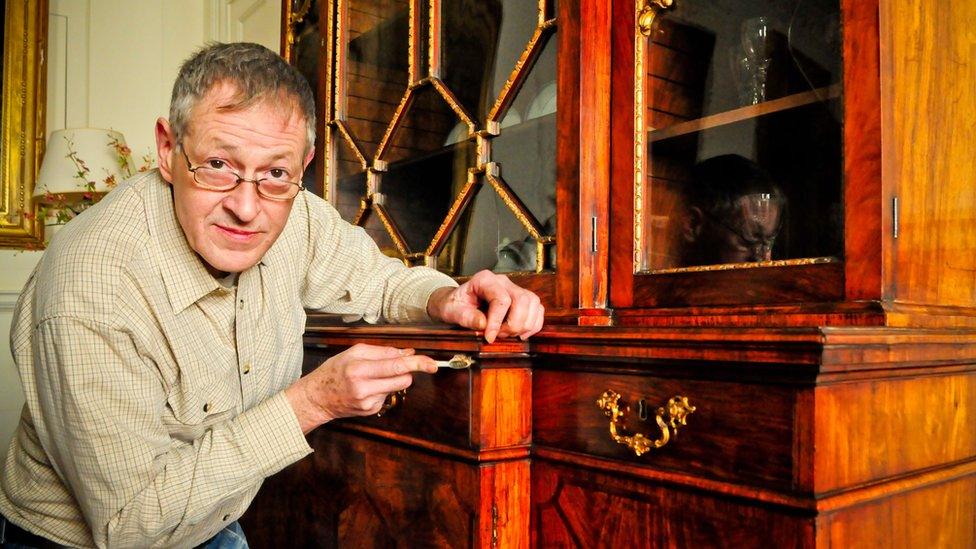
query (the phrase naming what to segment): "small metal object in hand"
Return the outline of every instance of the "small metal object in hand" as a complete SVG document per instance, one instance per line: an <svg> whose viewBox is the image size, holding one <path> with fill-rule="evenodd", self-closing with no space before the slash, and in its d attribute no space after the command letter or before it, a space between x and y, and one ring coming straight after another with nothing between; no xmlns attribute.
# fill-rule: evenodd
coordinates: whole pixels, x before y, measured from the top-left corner
<svg viewBox="0 0 976 549"><path fill-rule="evenodd" d="M475 361L470 356L463 354L455 354L450 360L434 361L438 368L465 369L471 367Z"/></svg>

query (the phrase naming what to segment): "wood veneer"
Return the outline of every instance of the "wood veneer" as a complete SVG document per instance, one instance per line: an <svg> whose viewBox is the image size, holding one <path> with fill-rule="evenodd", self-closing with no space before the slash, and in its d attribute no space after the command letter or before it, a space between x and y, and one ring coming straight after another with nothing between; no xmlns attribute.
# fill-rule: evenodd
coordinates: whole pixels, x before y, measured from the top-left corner
<svg viewBox="0 0 976 549"><path fill-rule="evenodd" d="M882 109L885 149L883 169L891 189L891 195L899 197L901 229L897 240L891 240L891 297L899 302L956 306L972 308L976 300L976 185L976 97L972 83L976 81L976 65L971 24L976 18L976 6L971 2L883 2L880 7L884 44L882 51Z"/></svg>
<svg viewBox="0 0 976 549"><path fill-rule="evenodd" d="M976 94L962 83L976 81L969 21L976 20L971 3L840 0L843 68L843 252L835 263L690 273L642 274L634 270L634 3L562 0L558 2L557 214L557 272L512 278L540 294L547 308L547 328L528 342L504 341L486 347L478 333L434 327L336 327L311 314L305 342L319 360L357 342L413 347L440 356L469 351L484 359L477 370L417 378L404 404L383 417L337 422L311 436L317 453L269 480L244 523L253 546L269 546L295 535L296 545L553 546L917 547L976 547L976 289L972 253L976 249L973 123ZM678 392L699 408L669 445L640 457L608 439L608 421L594 401L607 387L656 407ZM657 127L700 117L700 105L675 91L702 78L690 64L672 63L701 45L690 32L654 44L671 52L646 59L647 77L661 80L645 106ZM681 180L681 167L651 159L654 181ZM901 202L900 235L894 239L892 198Z"/></svg>
<svg viewBox="0 0 976 549"><path fill-rule="evenodd" d="M384 417L341 421L316 433L311 440L318 453L269 481L245 522L254 547L270 544L278 524L314 525L308 542L328 546L357 542L490 546L491 532L510 540L496 546L605 546L614 541L629 546L668 547L694 543L723 546L814 546L870 540L900 547L908 513L924 513L923 534L948 543L974 543L972 486L976 475L976 436L971 427L976 411L976 330L864 328L644 328L551 326L527 343L516 340L484 345L477 332L438 328L311 326L306 338L311 354L334 353L354 343L397 344L440 356L463 350L476 353L483 361L469 377L470 402L465 403L455 375L420 377L403 405ZM681 393L698 408L667 446L640 457L609 439L609 421L594 401L606 389L615 389L631 407L626 420L627 431L656 432L635 418L634 405L642 397L652 408ZM301 493L309 482L341 495L324 504ZM466 504L454 482L480 487ZM473 526L466 530L451 522L460 515ZM873 523L868 530L851 529L861 519ZM406 518L425 531L408 533ZM432 516L458 507L448 519ZM375 495L379 485L390 489L388 495ZM352 538L352 527L367 538Z"/></svg>

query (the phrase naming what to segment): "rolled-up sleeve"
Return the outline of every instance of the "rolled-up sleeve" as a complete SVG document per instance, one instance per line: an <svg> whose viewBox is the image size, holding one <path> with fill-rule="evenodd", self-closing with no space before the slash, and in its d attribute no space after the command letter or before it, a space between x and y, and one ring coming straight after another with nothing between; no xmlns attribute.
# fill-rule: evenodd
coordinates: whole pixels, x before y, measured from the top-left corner
<svg viewBox="0 0 976 549"><path fill-rule="evenodd" d="M34 357L33 380L39 404L31 410L38 435L56 471L75 496L98 546L192 546L212 536L228 516L238 517L248 502L239 497L247 491L255 491L261 480L311 452L284 394L279 392L238 415L210 426L192 442L174 439L161 418L168 403L164 383L152 361L141 356L127 331L103 323L67 317L47 318L36 326L32 344Z"/></svg>

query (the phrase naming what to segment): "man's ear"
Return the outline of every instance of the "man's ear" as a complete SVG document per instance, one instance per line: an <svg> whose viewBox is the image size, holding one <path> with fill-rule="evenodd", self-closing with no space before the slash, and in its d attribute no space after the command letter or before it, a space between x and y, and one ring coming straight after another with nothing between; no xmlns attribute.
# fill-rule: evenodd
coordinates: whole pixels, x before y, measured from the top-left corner
<svg viewBox="0 0 976 549"><path fill-rule="evenodd" d="M697 240L702 230L704 218L703 212L697 207L692 206L687 209L687 213L682 221L681 230L681 235L686 242L693 242Z"/></svg>
<svg viewBox="0 0 976 549"><path fill-rule="evenodd" d="M155 127L155 134L159 168L162 178L172 184L173 162L173 158L177 145L171 128L168 121L164 118L160 117L157 121Z"/></svg>
<svg viewBox="0 0 976 549"><path fill-rule="evenodd" d="M308 152L303 162L303 170L307 170L308 167L313 159L315 154L315 150L314 145Z"/></svg>

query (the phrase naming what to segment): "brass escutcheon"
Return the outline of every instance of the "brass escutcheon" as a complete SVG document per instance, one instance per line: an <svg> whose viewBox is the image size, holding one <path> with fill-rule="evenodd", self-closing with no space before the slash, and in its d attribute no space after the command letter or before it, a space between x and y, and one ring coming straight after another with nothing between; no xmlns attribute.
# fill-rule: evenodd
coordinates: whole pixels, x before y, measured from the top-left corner
<svg viewBox="0 0 976 549"><path fill-rule="evenodd" d="M654 448L659 448L667 444L672 437L677 435L679 425L685 426L688 415L695 411L696 407L690 405L687 397L677 395L669 400L666 407L657 408L655 415L655 420L661 431L660 439L652 440L640 433L630 436L623 434L624 426L624 414L630 407L621 407L619 400L621 395L608 388L595 403L610 419L609 431L612 440L633 450L638 457Z"/></svg>

